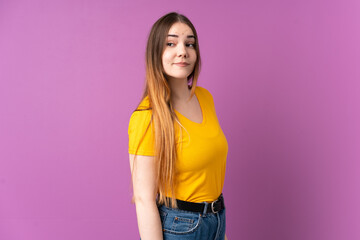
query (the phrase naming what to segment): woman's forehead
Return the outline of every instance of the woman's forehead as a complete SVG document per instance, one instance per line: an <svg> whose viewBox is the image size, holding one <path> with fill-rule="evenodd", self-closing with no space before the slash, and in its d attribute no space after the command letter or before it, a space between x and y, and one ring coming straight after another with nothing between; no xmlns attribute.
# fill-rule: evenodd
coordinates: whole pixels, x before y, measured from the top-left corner
<svg viewBox="0 0 360 240"><path fill-rule="evenodd" d="M179 22L175 23L174 23L169 30L168 36L169 35L183 36L186 35L193 35L193 31L192 30L187 24Z"/></svg>

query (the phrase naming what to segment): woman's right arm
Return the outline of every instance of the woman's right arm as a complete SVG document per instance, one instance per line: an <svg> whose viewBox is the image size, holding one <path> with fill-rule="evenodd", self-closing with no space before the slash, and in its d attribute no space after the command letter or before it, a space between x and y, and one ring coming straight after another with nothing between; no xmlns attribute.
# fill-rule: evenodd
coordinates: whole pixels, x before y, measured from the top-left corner
<svg viewBox="0 0 360 240"><path fill-rule="evenodd" d="M134 197L136 206L136 210L138 225L140 236L142 240L163 240L163 235L160 217L156 203L156 194L157 190L156 185L156 166L154 161L154 157L146 156L136 155L136 162L134 168L134 159L135 155L129 154L130 168L131 168L133 187Z"/></svg>

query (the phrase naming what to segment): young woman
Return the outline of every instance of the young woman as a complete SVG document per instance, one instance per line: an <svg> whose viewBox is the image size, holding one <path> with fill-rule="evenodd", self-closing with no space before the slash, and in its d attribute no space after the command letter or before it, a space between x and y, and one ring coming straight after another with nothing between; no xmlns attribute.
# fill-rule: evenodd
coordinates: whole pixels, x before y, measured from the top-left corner
<svg viewBox="0 0 360 240"><path fill-rule="evenodd" d="M162 17L153 25L148 39L146 51L146 84L143 96L140 103L131 116L129 124L129 155L133 187L133 201L136 205L137 220L141 239L145 240L152 239L161 240L182 239L225 239L225 207L222 192L224 180L228 147L227 141L219 124L216 114L212 95L204 88L197 86L200 67L200 56L198 38L196 31L192 23L183 15L172 12Z"/></svg>

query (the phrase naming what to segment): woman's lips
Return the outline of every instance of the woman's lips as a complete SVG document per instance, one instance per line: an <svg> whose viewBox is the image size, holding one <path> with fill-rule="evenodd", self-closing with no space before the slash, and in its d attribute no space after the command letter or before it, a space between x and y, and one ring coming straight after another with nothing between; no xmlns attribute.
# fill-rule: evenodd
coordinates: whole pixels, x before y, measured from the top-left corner
<svg viewBox="0 0 360 240"><path fill-rule="evenodd" d="M188 63L182 62L180 63L173 63L176 65L181 67L185 67L189 65Z"/></svg>

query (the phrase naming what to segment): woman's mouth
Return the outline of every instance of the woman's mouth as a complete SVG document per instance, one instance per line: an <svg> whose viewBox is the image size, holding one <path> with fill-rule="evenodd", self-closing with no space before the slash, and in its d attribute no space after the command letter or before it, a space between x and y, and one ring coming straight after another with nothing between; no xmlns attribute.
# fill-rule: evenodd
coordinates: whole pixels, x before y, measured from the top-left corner
<svg viewBox="0 0 360 240"><path fill-rule="evenodd" d="M185 67L191 64L184 62L180 62L178 63L173 63L176 65L181 67Z"/></svg>

